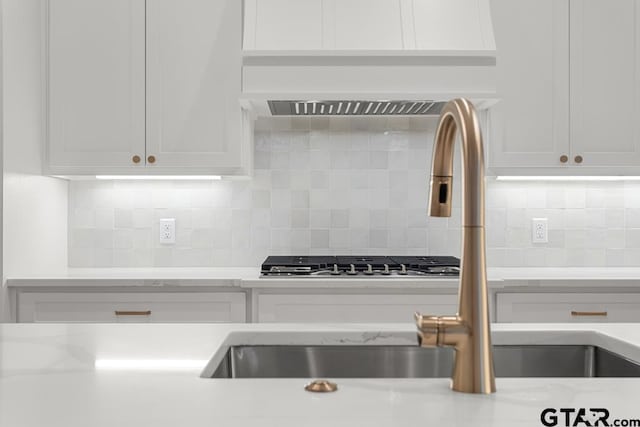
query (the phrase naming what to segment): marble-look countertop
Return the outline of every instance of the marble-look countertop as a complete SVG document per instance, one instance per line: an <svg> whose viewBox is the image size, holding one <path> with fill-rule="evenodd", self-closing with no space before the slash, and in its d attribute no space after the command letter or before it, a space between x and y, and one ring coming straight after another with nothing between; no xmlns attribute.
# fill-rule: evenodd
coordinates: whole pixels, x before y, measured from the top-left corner
<svg viewBox="0 0 640 427"><path fill-rule="evenodd" d="M46 287L121 287L138 286L151 287L174 286L198 286L252 288L389 288L456 289L458 278L400 277L336 277L261 278L259 268L245 267L235 268L103 268L89 269L71 268L61 271L28 276L8 276L6 285L13 288ZM563 268L488 268L488 283L490 288L533 286L597 287L635 287L640 285L640 268L626 267L592 268L567 267Z"/></svg>
<svg viewBox="0 0 640 427"><path fill-rule="evenodd" d="M640 394L640 379L592 378L497 378L497 391L494 395L470 395L450 391L448 379L338 379L339 391L321 396L303 391L304 379L207 379L200 376L209 360L221 358L227 346L235 344L415 344L415 332L411 324L327 325L229 324L2 324L0 328L0 426L21 427L62 426L66 427L263 426L291 427L310 426L495 426L540 426L540 412L546 408L605 408L618 418L640 418L637 402ZM636 360L640 359L640 324L507 324L493 325L493 344L588 344L597 345Z"/></svg>

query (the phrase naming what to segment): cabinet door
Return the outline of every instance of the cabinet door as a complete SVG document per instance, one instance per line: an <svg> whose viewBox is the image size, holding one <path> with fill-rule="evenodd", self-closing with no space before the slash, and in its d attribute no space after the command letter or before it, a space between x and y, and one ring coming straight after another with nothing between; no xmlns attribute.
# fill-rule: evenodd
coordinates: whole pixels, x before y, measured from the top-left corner
<svg viewBox="0 0 640 427"><path fill-rule="evenodd" d="M61 292L36 293L29 292L18 294L18 322L98 322L121 323L169 322L173 323L186 322L245 322L245 294L225 292L197 293L73 293Z"/></svg>
<svg viewBox="0 0 640 427"><path fill-rule="evenodd" d="M539 293L498 293L497 298L496 314L498 322L532 322L539 323L562 322L640 322L640 294L555 293L551 294Z"/></svg>
<svg viewBox="0 0 640 427"><path fill-rule="evenodd" d="M54 0L48 2L47 12L48 42L47 68L48 86L48 155L51 172L69 172L74 168L88 168L98 174L102 168L140 168L144 166L145 146L145 0ZM135 155L141 159L139 163L132 162Z"/></svg>
<svg viewBox="0 0 640 427"><path fill-rule="evenodd" d="M209 167L213 172L231 172L242 165L241 122L241 112L239 100L241 77L241 36L242 2L235 0L214 1L208 0L155 0L147 2L147 159L153 155L155 162L147 162L147 168Z"/></svg>
<svg viewBox="0 0 640 427"><path fill-rule="evenodd" d="M638 166L640 162L640 76L640 5L637 0L571 0L571 57L571 161L575 162L575 156L582 156L584 166Z"/></svg>
<svg viewBox="0 0 640 427"><path fill-rule="evenodd" d="M490 124L487 141L489 152L489 166L493 168L550 167L562 165L559 157L569 154L569 85L568 80L569 68L568 33L569 13L568 0L492 0L491 4L497 51L498 92L502 100L490 110Z"/></svg>
<svg viewBox="0 0 640 427"><path fill-rule="evenodd" d="M381 295L322 294L324 295L308 294L283 295L279 294L263 294L258 296L258 318L255 322L319 322L323 323L348 322L354 323L363 322L383 323L388 322L412 322L413 313L417 311L425 314L444 315L456 313L458 306L457 295Z"/></svg>

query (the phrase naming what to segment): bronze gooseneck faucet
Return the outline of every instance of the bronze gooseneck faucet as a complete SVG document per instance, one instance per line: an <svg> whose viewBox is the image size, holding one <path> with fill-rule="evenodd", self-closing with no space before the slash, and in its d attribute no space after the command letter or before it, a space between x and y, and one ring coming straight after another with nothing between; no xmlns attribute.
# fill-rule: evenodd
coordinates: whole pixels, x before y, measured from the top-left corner
<svg viewBox="0 0 640 427"><path fill-rule="evenodd" d="M462 247L459 292L459 312L452 316L427 316L416 313L415 317L420 345L424 347L441 346L455 346L455 360L451 386L453 390L470 393L495 393L495 382L488 307L488 293L486 276L484 198L484 165L482 137L477 115L472 103L465 99L455 99L448 102L442 110L436 133L433 154L429 214L438 217L447 217L451 215L451 205L453 166L453 149L457 130L462 144Z"/></svg>

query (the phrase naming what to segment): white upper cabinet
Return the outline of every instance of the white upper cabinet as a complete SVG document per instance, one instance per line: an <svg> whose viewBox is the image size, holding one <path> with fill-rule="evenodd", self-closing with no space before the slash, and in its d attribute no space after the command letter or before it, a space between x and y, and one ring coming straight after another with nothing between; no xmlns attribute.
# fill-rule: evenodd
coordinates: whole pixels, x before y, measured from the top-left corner
<svg viewBox="0 0 640 427"><path fill-rule="evenodd" d="M634 0L492 0L492 9L498 53L498 91L502 101L491 110L488 144L490 150L489 166L495 174L554 174L637 175L640 171L640 55L640 4Z"/></svg>
<svg viewBox="0 0 640 427"><path fill-rule="evenodd" d="M236 0L219 1L201 0L154 0L147 3L147 162L152 155L155 160L153 167L192 167L230 169L225 173L233 173L232 167L242 167L240 106L239 102L241 65L241 2Z"/></svg>
<svg viewBox="0 0 640 427"><path fill-rule="evenodd" d="M250 168L252 131L250 123L240 105L242 12L242 2L235 0L49 0L47 17L48 37L48 162L45 173L69 175L124 174L213 174L229 175L248 174Z"/></svg>
<svg viewBox="0 0 640 427"><path fill-rule="evenodd" d="M497 51L497 88L501 101L490 109L490 125L488 135L489 163L492 168L514 168L529 167L544 167L561 165L561 156L568 156L569 126L569 39L568 35L569 15L569 3L565 0L492 0L491 4Z"/></svg>
<svg viewBox="0 0 640 427"><path fill-rule="evenodd" d="M571 161L575 162L576 157L581 156L583 166L631 166L640 167L640 3L636 0L571 0L571 21L570 26L571 48Z"/></svg>
<svg viewBox="0 0 640 427"><path fill-rule="evenodd" d="M67 171L77 166L99 169L113 167L138 168L142 166L145 153L145 58L145 0L55 0L48 3L48 145L49 165L53 171ZM137 164L132 161L136 155L141 160Z"/></svg>

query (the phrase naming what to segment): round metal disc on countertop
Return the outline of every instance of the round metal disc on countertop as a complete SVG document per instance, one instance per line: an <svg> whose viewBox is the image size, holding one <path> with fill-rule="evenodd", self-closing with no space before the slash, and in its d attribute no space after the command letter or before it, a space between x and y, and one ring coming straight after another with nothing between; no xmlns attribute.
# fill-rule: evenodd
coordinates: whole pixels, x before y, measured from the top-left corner
<svg viewBox="0 0 640 427"><path fill-rule="evenodd" d="M305 391L324 393L337 391L338 387L337 384L327 380L314 380L305 386Z"/></svg>

